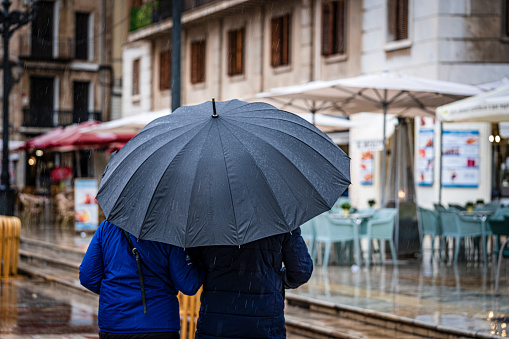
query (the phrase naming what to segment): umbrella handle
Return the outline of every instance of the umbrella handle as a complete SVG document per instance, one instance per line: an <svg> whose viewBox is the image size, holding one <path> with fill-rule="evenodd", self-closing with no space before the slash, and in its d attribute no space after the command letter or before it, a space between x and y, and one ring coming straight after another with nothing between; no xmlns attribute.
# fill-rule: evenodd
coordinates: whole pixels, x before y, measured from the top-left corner
<svg viewBox="0 0 509 339"><path fill-rule="evenodd" d="M216 98L212 98L213 113L212 117L215 118L219 117L218 116L216 112L215 99Z"/></svg>

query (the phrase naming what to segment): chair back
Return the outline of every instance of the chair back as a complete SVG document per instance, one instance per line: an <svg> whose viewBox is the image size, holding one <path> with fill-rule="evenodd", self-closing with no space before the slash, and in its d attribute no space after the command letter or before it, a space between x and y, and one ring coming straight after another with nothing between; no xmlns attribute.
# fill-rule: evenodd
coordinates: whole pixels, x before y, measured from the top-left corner
<svg viewBox="0 0 509 339"><path fill-rule="evenodd" d="M440 223L442 227L442 234L446 236L456 236L459 232L459 224L458 222L459 220L457 212L452 210L444 210L439 212Z"/></svg>
<svg viewBox="0 0 509 339"><path fill-rule="evenodd" d="M443 205L436 203L433 204L435 210L438 212L445 211L447 210Z"/></svg>
<svg viewBox="0 0 509 339"><path fill-rule="evenodd" d="M459 211L466 211L466 207L462 206L458 204L449 203L448 205L450 209L451 208L455 209Z"/></svg>
<svg viewBox="0 0 509 339"><path fill-rule="evenodd" d="M328 212L321 214L314 218L315 229L316 233L316 240L321 241L338 241L355 240L355 224L351 220L347 219L330 219Z"/></svg>
<svg viewBox="0 0 509 339"><path fill-rule="evenodd" d="M314 239L316 233L315 228L315 223L314 218L309 220L300 226L301 230L301 236L305 239Z"/></svg>
<svg viewBox="0 0 509 339"><path fill-rule="evenodd" d="M397 209L393 208L384 208L379 210L367 223L367 235L369 238L380 239L392 239L394 230L395 222L398 213Z"/></svg>
<svg viewBox="0 0 509 339"><path fill-rule="evenodd" d="M432 235L441 235L442 232L439 219L438 213L435 211L418 206L418 208L421 224L423 234Z"/></svg>
<svg viewBox="0 0 509 339"><path fill-rule="evenodd" d="M509 236L509 207L499 207L492 216L493 217L488 218L488 224L491 230L493 235L504 235Z"/></svg>
<svg viewBox="0 0 509 339"><path fill-rule="evenodd" d="M477 205L474 207L474 211L495 211L499 208L500 204L500 201L498 200L494 200L496 201L492 201L486 204L483 204Z"/></svg>

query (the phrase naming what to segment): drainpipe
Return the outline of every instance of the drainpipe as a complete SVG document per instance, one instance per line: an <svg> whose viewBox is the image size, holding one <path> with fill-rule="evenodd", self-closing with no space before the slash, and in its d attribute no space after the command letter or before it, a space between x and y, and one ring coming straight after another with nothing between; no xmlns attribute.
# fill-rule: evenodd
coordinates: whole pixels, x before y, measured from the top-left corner
<svg viewBox="0 0 509 339"><path fill-rule="evenodd" d="M171 101L171 110L174 111L181 106L181 51L182 29L181 19L182 11L182 0L172 0L172 24L171 49Z"/></svg>

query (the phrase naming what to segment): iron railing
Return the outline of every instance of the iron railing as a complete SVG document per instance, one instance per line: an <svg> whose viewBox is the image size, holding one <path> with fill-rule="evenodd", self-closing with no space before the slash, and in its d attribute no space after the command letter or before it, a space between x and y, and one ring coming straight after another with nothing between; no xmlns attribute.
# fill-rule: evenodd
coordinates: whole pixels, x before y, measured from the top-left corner
<svg viewBox="0 0 509 339"><path fill-rule="evenodd" d="M47 40L34 36L30 33L20 34L19 39L20 59L39 60L52 60L69 61L75 59L75 41L71 38L60 38L57 40Z"/></svg>

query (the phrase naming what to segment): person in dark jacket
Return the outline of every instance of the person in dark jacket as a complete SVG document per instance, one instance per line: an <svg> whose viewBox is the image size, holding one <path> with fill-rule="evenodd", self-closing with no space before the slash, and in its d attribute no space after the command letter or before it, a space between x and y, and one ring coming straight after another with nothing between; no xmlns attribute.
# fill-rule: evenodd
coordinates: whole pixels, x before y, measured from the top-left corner
<svg viewBox="0 0 509 339"><path fill-rule="evenodd" d="M180 338L178 333L180 328L179 305L177 295L178 290L188 295L193 295L199 290L204 278L204 271L193 265L184 249L164 243L137 239L129 235L134 246L139 252L143 263L141 267L146 303L146 315L144 313L140 281L135 257L124 231L108 221L103 221L96 231L79 268L80 283L91 291L100 295L99 304L98 320L100 331L100 338Z"/></svg>
<svg viewBox="0 0 509 339"><path fill-rule="evenodd" d="M194 260L202 262L206 268L205 279L201 296L201 304L195 339L230 338L286 338L286 332L284 314L284 289L296 288L309 280L313 269L313 264L299 228L292 232L268 237L240 246L212 246L189 249Z"/></svg>

